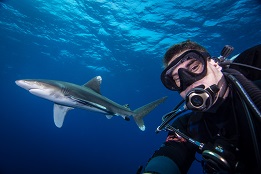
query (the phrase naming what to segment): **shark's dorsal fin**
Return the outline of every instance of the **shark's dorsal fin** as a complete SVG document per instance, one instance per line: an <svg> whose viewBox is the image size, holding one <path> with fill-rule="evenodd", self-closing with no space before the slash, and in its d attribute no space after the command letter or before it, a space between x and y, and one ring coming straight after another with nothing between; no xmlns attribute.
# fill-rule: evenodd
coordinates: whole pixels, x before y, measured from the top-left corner
<svg viewBox="0 0 261 174"><path fill-rule="evenodd" d="M83 85L84 86L89 88L100 94L100 85L102 81L102 77L101 76L97 76L95 77Z"/></svg>

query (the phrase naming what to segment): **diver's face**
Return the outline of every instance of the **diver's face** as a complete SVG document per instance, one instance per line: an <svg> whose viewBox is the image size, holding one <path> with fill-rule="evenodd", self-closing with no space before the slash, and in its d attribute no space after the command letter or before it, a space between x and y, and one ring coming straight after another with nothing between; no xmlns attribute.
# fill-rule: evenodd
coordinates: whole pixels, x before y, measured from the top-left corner
<svg viewBox="0 0 261 174"><path fill-rule="evenodd" d="M208 56L210 55L206 52L202 52L195 50L187 50L173 56L171 60L169 61L167 66L163 71L161 74L161 80L165 87L171 90L180 92L185 90L188 86L202 78L206 75L206 61Z"/></svg>
<svg viewBox="0 0 261 174"><path fill-rule="evenodd" d="M217 85L220 89L220 81L223 76L222 69L214 60L210 58L210 55L206 52L202 52L195 50L186 50L180 53L173 56L171 60L168 62L167 66L161 74L161 80L165 87L171 90L179 92L181 96L185 99L187 93L192 89L203 85L205 89L213 85Z"/></svg>
<svg viewBox="0 0 261 174"><path fill-rule="evenodd" d="M179 75L178 70L182 68L183 69L185 69L195 74L201 74L199 73L203 72L204 67L202 63L199 60L192 57L191 58L187 60L182 62L173 69L172 74L173 79L176 85L179 87L181 86L180 83L180 79Z"/></svg>
<svg viewBox="0 0 261 174"><path fill-rule="evenodd" d="M214 84L217 84L218 86L218 83L221 79L223 77L223 73L221 71L222 67L219 66L213 59L209 59L207 62L207 67L206 65L207 71L206 76L201 79L195 82L188 87L183 91L180 92L181 97L185 99L187 93L192 89L201 85L204 85L206 89L207 88Z"/></svg>

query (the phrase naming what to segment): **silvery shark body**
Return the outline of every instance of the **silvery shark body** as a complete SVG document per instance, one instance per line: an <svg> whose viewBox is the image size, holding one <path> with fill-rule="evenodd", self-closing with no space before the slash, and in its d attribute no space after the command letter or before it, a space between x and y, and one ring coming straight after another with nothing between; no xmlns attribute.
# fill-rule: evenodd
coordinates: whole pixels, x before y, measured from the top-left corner
<svg viewBox="0 0 261 174"><path fill-rule="evenodd" d="M102 79L100 76L97 76L92 79L82 86L67 82L53 80L39 79L24 79L15 81L17 85L27 90L31 93L42 98L49 100L54 102L54 122L57 127L62 127L65 116L68 111L74 108L79 108L92 111L99 112L105 114L108 119L114 116L122 116L125 120L129 120L129 116L133 116L134 119L139 128L143 131L145 130L145 126L143 121L143 117L145 116L161 103L165 101L166 97L159 99L137 109L133 111L128 108L117 103L105 97L100 94L100 86Z"/></svg>

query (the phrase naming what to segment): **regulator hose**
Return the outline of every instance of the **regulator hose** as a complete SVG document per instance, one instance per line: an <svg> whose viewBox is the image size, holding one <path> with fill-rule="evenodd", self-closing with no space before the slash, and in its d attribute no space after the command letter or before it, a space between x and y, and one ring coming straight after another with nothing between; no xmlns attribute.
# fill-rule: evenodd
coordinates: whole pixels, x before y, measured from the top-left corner
<svg viewBox="0 0 261 174"><path fill-rule="evenodd" d="M232 69L226 69L225 73L224 73L227 78L234 84L240 94L240 98L245 109L246 114L248 123L249 126L252 139L256 157L257 163L260 169L261 160L260 155L260 151L258 147L258 144L256 134L254 128L253 121L250 116L249 109L247 109L247 105L249 106L254 113L254 114L260 122L261 120L260 108L261 102L261 90L251 81L246 78L246 77L236 70Z"/></svg>
<svg viewBox="0 0 261 174"><path fill-rule="evenodd" d="M233 81L233 77L234 75L235 81L239 81L239 84L235 84L235 82L232 83L239 89L241 84L244 89L240 89L241 94L243 94L242 97L247 100L246 102L250 107L257 117L260 122L261 120L261 115L260 111L261 107L261 91L253 82L249 80L242 74L238 71L234 69L225 69L224 72L228 74L226 76L231 80L229 81ZM231 77L228 76L231 75L232 75ZM244 94L245 93L247 94Z"/></svg>

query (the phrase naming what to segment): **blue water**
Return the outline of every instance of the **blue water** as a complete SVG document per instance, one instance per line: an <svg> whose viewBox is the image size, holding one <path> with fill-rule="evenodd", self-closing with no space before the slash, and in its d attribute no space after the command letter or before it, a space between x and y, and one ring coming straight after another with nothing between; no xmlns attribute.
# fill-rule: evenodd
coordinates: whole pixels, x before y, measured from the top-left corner
<svg viewBox="0 0 261 174"><path fill-rule="evenodd" d="M164 88L160 81L159 77L162 70L162 57L167 48L173 44L188 39L195 41L205 46L213 56L218 56L224 45L229 44L235 47L233 56L250 47L260 43L261 35L261 1L255 0L217 0L213 1L173 0L155 0L151 1L135 0L49 0L0 0L0 76L1 82L0 89L1 93L0 128L0 174L84 174L98 174L105 173L120 174L124 173L131 174L135 173L139 166L145 164L149 158L165 139L167 133L154 134L155 129L161 122L161 116L172 109L181 99L179 95ZM101 114L78 109L71 110L66 117L63 127L59 129L54 125L52 113L54 108L51 102L32 95L14 83L16 79L33 78L41 78L67 81L81 85L97 75L101 75L103 79L101 86L102 94L120 104L130 104L131 110L164 96L169 96L168 100L157 108L145 118L146 132L140 131L132 119L128 122L119 117L115 117L109 120ZM198 163L195 163L188 173L201 173Z"/></svg>

